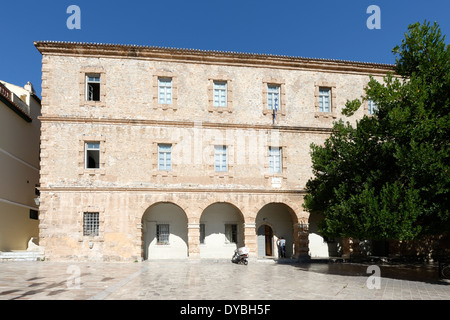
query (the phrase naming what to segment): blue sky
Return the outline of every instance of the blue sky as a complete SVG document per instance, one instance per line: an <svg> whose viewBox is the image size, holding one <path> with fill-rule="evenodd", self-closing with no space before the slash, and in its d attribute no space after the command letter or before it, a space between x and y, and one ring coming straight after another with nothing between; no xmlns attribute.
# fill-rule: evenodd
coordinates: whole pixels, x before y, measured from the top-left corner
<svg viewBox="0 0 450 320"><path fill-rule="evenodd" d="M108 1L104 0L19 0L0 3L1 38L0 47L0 79L21 86L30 80L36 88L37 94L41 96L41 54L34 48L33 41L46 40L126 44L256 53L386 63L395 63L392 48L402 40L409 24L426 20L438 22L449 43L450 35L450 0L429 0L425 1L409 0L330 0L314 1L292 0L189 0L156 1L148 0ZM65 24L70 15L65 12L70 5L78 5L81 10L81 30L69 30ZM365 12L371 4L379 6L381 13L381 29L367 29L366 22L371 15Z"/></svg>

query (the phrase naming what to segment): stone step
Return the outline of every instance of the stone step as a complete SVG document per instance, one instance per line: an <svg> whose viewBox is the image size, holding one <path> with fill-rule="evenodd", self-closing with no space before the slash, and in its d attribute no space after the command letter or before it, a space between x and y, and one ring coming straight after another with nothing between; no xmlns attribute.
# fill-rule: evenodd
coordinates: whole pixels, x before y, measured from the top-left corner
<svg viewBox="0 0 450 320"><path fill-rule="evenodd" d="M44 254L40 252L26 251L13 251L9 252L0 252L0 261L40 261L44 259Z"/></svg>

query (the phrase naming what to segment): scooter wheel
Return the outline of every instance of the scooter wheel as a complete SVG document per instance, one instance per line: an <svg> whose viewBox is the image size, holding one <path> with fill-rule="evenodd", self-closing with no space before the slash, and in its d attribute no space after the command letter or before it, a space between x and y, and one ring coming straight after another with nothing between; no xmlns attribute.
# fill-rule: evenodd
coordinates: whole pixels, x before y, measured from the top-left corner
<svg viewBox="0 0 450 320"><path fill-rule="evenodd" d="M244 260L243 263L244 265L248 265L248 261L246 260Z"/></svg>

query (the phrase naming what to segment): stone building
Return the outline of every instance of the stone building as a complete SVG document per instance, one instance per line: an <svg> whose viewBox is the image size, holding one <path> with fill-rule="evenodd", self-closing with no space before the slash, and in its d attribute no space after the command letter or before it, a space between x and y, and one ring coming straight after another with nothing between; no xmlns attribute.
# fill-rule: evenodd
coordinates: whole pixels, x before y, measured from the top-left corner
<svg viewBox="0 0 450 320"><path fill-rule="evenodd" d="M31 238L38 238L39 230L37 197L38 199L39 167L40 122L38 118L41 110L41 101L34 91L33 86L29 83L22 87L0 80L0 260L10 256L12 251L25 251Z"/></svg>
<svg viewBox="0 0 450 320"><path fill-rule="evenodd" d="M324 257L335 254L335 244L322 238L316 231L320 217L305 212L302 206L305 184L311 176L310 144L323 142L330 132L333 121L343 117L341 111L347 99L360 98L371 74L378 80L392 69L392 65L242 53L121 45L56 42L35 42L42 55L42 111L40 201L40 242L46 251L46 258L54 260L88 260L129 261L165 258L230 258L237 247L247 245L253 258L278 256L277 239L285 237L288 257ZM370 110L368 105L352 117L344 120L354 122Z"/></svg>

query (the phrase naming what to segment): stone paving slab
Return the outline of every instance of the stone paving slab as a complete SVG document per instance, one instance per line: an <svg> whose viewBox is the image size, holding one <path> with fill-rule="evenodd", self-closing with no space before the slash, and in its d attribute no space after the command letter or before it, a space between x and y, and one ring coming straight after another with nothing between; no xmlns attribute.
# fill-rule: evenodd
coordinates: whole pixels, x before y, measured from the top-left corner
<svg viewBox="0 0 450 320"><path fill-rule="evenodd" d="M77 263L40 261L36 262L0 262L0 300L193 300L363 300L450 300L450 282L446 280L432 279L408 280L383 277L384 270L382 267L379 287L370 289L367 282L372 273L366 273L367 266L342 266L315 265L253 261L247 266L234 264L227 260L161 260L138 263Z"/></svg>

